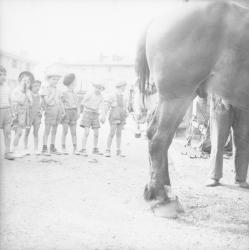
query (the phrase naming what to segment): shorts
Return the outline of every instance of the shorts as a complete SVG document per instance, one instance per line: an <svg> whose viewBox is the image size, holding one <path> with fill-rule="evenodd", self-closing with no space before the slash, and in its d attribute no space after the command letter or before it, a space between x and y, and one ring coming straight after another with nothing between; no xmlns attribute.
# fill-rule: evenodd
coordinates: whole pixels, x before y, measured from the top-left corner
<svg viewBox="0 0 249 250"><path fill-rule="evenodd" d="M100 128L99 118L99 114L95 112L85 111L84 110L82 117L82 119L80 125L82 127L88 127L88 128L92 127L92 129L95 129Z"/></svg>
<svg viewBox="0 0 249 250"><path fill-rule="evenodd" d="M40 112L39 112L35 114L31 114L30 121L31 126L34 125L32 126L37 126L41 124L41 122L42 116Z"/></svg>
<svg viewBox="0 0 249 250"><path fill-rule="evenodd" d="M16 116L12 122L12 128L14 129L19 128L23 129L27 127L27 113L26 109L22 108L19 108L17 114L16 112Z"/></svg>
<svg viewBox="0 0 249 250"><path fill-rule="evenodd" d="M73 108L69 109L66 109L65 111L65 115L62 121L62 124L75 125L77 122L78 117L77 108Z"/></svg>
<svg viewBox="0 0 249 250"><path fill-rule="evenodd" d="M48 125L53 125L51 126L58 125L60 123L62 115L62 113L61 109L59 105L54 105L52 106L48 106L46 107L44 117L45 115L45 124Z"/></svg>
<svg viewBox="0 0 249 250"><path fill-rule="evenodd" d="M0 129L4 129L7 126L11 126L12 121L11 112L10 108L9 107L7 108L0 108Z"/></svg>
<svg viewBox="0 0 249 250"><path fill-rule="evenodd" d="M127 115L126 115L125 111L124 111L118 107L114 107L116 108L112 108L109 115L109 121L110 125L125 125L126 121L126 119Z"/></svg>

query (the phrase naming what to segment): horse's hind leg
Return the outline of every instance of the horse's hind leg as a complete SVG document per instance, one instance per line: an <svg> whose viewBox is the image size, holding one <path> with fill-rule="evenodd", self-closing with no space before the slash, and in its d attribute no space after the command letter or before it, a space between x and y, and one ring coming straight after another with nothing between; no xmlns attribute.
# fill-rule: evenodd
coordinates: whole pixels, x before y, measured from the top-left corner
<svg viewBox="0 0 249 250"><path fill-rule="evenodd" d="M147 200L156 200L160 205L170 204L166 189L170 185L170 181L168 167L168 150L174 136L176 130L193 98L194 97L185 97L187 98L182 98L167 100L160 100L157 112L149 129L149 145L150 167L150 183L146 186L144 195ZM168 217L167 212L162 215L163 216Z"/></svg>

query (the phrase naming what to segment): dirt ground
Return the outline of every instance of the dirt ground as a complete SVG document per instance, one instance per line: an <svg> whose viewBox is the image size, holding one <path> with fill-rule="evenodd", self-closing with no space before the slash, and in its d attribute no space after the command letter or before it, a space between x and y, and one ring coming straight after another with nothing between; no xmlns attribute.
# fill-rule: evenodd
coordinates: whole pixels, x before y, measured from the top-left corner
<svg viewBox="0 0 249 250"><path fill-rule="evenodd" d="M91 155L87 158L72 155L47 157L41 156L30 156L10 162L1 160L1 229L1 239L0 248L4 250L85 250L92 249L97 250L148 249L249 249L249 191L235 187L233 181L234 174L232 160L224 160L224 172L223 185L216 188L208 188L204 185L207 180L209 165L209 160L199 159L191 159L181 154L183 138L179 137L175 138L171 151L172 162L170 168L173 190L179 197L185 210L184 214L173 220L155 217L150 210L149 206L143 199L143 188L148 179L147 144L144 138L134 139L132 126L128 126L124 132L124 140L123 147L127 157L122 159L116 157L106 158L102 156L95 157ZM107 126L101 130L100 146L104 146L107 132Z"/></svg>

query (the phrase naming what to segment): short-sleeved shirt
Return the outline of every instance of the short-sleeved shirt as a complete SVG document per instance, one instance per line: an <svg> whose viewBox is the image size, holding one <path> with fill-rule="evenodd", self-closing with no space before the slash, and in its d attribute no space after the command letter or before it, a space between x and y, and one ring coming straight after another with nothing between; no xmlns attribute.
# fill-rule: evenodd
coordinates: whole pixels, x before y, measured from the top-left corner
<svg viewBox="0 0 249 250"><path fill-rule="evenodd" d="M70 109L77 108L78 106L78 97L76 93L72 90L68 90L70 89L67 90L62 93L62 102L64 106L65 109Z"/></svg>
<svg viewBox="0 0 249 250"><path fill-rule="evenodd" d="M26 104L28 99L26 93L22 91L19 87L16 87L13 91L11 95L11 104L14 106L25 106Z"/></svg>
<svg viewBox="0 0 249 250"><path fill-rule="evenodd" d="M10 89L4 84L5 85L0 85L0 108L6 108L10 107Z"/></svg>
<svg viewBox="0 0 249 250"><path fill-rule="evenodd" d="M104 102L106 102L104 103L110 107L114 108L115 107L120 106L119 103L120 100L122 100L122 105L124 108L125 110L128 106L128 101L125 95L126 94L116 94L118 93L111 95L106 98Z"/></svg>
<svg viewBox="0 0 249 250"><path fill-rule="evenodd" d="M84 105L84 110L87 111L99 113L101 105L102 104L104 100L102 94L95 94L94 92L92 93L86 94L82 102L83 107Z"/></svg>
<svg viewBox="0 0 249 250"><path fill-rule="evenodd" d="M33 115L35 115L39 113L40 113L41 109L41 104L40 95L38 94L32 94L34 93L31 94L32 98L32 102L31 111Z"/></svg>
<svg viewBox="0 0 249 250"><path fill-rule="evenodd" d="M59 104L61 100L61 93L56 87L48 86L43 88L40 91L40 95L44 97L44 102L45 106L53 106Z"/></svg>

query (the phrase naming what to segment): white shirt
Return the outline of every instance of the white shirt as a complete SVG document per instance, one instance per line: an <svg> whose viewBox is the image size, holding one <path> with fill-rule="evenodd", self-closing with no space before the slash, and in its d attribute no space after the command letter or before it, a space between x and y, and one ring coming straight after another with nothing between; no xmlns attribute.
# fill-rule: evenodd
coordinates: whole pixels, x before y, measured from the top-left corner
<svg viewBox="0 0 249 250"><path fill-rule="evenodd" d="M1 85L0 86L0 108L6 108L10 107L10 91L9 87L5 84Z"/></svg>

